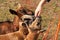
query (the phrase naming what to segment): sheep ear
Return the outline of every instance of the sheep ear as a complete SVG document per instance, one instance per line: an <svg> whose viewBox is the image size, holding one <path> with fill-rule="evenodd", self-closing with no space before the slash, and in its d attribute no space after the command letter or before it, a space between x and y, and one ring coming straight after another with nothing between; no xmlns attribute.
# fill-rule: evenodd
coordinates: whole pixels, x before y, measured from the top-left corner
<svg viewBox="0 0 60 40"><path fill-rule="evenodd" d="M13 14L17 15L17 12L15 10L9 9L9 11L12 15Z"/></svg>
<svg viewBox="0 0 60 40"><path fill-rule="evenodd" d="M50 2L50 0L45 0L48 2Z"/></svg>

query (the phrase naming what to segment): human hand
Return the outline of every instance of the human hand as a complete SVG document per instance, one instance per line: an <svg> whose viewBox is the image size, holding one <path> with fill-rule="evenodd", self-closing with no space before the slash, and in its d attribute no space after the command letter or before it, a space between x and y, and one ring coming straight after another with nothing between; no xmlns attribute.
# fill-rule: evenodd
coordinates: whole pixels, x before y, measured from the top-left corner
<svg viewBox="0 0 60 40"><path fill-rule="evenodd" d="M35 17L40 16L40 15L42 11L42 9L39 5L35 11Z"/></svg>
<svg viewBox="0 0 60 40"><path fill-rule="evenodd" d="M40 15L42 11L42 7L45 2L45 0L41 0L38 5L35 11L35 17L37 16L41 16Z"/></svg>

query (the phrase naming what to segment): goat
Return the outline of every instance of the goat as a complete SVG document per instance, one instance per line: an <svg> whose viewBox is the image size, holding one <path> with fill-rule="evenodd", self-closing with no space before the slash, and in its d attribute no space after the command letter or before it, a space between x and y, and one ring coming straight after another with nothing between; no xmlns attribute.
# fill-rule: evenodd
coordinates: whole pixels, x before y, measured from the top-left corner
<svg viewBox="0 0 60 40"><path fill-rule="evenodd" d="M0 35L0 40L25 40L26 39L26 35L24 35L23 31L26 32L26 26L24 26L25 24L22 21L19 22L19 31L16 32L10 33L4 35ZM37 32L39 30L39 26L36 31L36 26L34 30L32 25L29 26L32 26L31 29L32 29L32 31L29 30L30 29L30 27L27 27L29 31L29 34L27 35L28 38L28 35L30 35L30 36L33 35L32 40L34 40L34 39L39 34L39 32ZM35 24L36 21L38 20L36 20L32 24ZM25 29L23 30L23 29ZM24 30L25 30L25 31ZM30 34L31 33L31 34ZM34 35L33 34L34 34Z"/></svg>
<svg viewBox="0 0 60 40"><path fill-rule="evenodd" d="M14 14L18 15L15 17L18 17L19 20L17 20L14 22L13 23L14 28L16 25L20 25L18 26L19 28L19 30L15 32L2 35L0 35L0 40L24 40L24 39L28 33L28 30L24 22L22 21L20 20L22 19L19 19L22 15L23 17L23 15L18 13L15 11L11 9L9 11L13 14ZM17 24L15 23L16 21L17 23ZM20 14L21 16L19 16ZM17 22L17 21L18 21L19 22Z"/></svg>
<svg viewBox="0 0 60 40"><path fill-rule="evenodd" d="M27 36L24 40L37 40L38 37L40 33L42 33L46 30L41 31L40 29L41 28L37 26L37 25L39 18L36 18L32 23L31 25L27 26L29 32Z"/></svg>
<svg viewBox="0 0 60 40"><path fill-rule="evenodd" d="M13 22L8 21L4 22L0 22L0 35L5 34L12 32L18 31L19 29L18 25L19 27L19 21L20 19L18 18L22 16L20 14L19 16L15 16Z"/></svg>
<svg viewBox="0 0 60 40"><path fill-rule="evenodd" d="M32 30L40 30L40 27L37 27L37 24L39 19L36 19L35 21L33 21L33 23L31 24L31 26L29 26L29 28L25 24L23 21L19 20L19 31L13 32L13 33L9 33L4 35L0 35L0 40L24 40L25 38L28 37L28 36L30 33L26 34L27 28L28 28L28 31L30 27ZM17 18L19 16L19 18L22 16L22 14L20 14L15 11L11 9L9 10L12 14L16 14L17 15ZM36 24L36 26L34 27L34 29L33 29L33 25L32 24ZM34 33L33 34L36 35L34 34L36 32L34 31ZM21 15L21 16L18 15ZM36 22L37 22L37 23ZM32 26L32 27L31 27ZM30 32L30 31L29 31ZM27 36L26 36L27 35ZM35 37L35 36L34 37Z"/></svg>
<svg viewBox="0 0 60 40"><path fill-rule="evenodd" d="M14 19L14 22L9 22L7 21L7 22L2 22L2 23L0 23L0 35L2 35L2 34L10 33L10 32L18 31L18 23L19 23L19 18L16 15ZM17 27L15 28L15 27ZM17 28L17 29L16 28Z"/></svg>
<svg viewBox="0 0 60 40"><path fill-rule="evenodd" d="M4 33L4 31L6 32L5 35L0 35L0 40L4 40L5 39L5 40L18 40L20 38L20 40L23 40L26 36L29 33L26 26L25 26L25 29L24 26L19 26L19 24L21 24L21 25L26 25L24 24L25 22L24 22L25 20L22 20L24 22L23 24L19 23L22 22L19 20L23 18L23 19L26 19L26 17L25 18L23 18L25 16L27 15L27 17L29 17L29 19L32 18L31 21L33 18L31 15L34 15L32 14L33 12L27 9L26 10L23 8L23 9L19 9L20 10L14 11L15 10L9 9L10 12L11 12L11 14L15 14L15 15L18 15L14 19L13 23L10 24L10 23L7 22L7 25L3 27L6 27L8 32L5 31L5 30L2 31ZM11 32L11 30L9 30L10 27L12 28L12 30L14 30L12 31L13 33L10 33ZM16 31L19 28L19 31L16 32L13 32L13 31ZM14 39L14 38L17 38L17 39ZM2 29L4 28L2 27ZM9 25L7 26L7 25ZM30 17L29 17L30 16ZM28 21L27 22L28 22ZM4 23L3 23L4 24ZM3 25L2 25L3 26ZM17 28L17 29L16 28ZM34 29L35 30L35 29ZM8 33L8 34L7 33Z"/></svg>
<svg viewBox="0 0 60 40"><path fill-rule="evenodd" d="M23 14L24 14L21 18L23 22L24 22L28 25L32 25L30 24L37 18L34 16L34 12L30 10L23 7L19 8L18 8L17 12ZM42 27L41 26L42 17L41 16L39 17L40 19L38 22L37 26L38 26Z"/></svg>
<svg viewBox="0 0 60 40"><path fill-rule="evenodd" d="M14 19L13 22L7 21L6 22L0 22L0 35L5 34L12 32L18 31L19 28L18 27L19 26L19 21L20 19L25 19L23 17L20 16L23 16L25 14L27 15L27 13L34 13L31 11L29 10L19 6L19 8L16 10L16 12L10 9L9 10L12 14L18 15L14 17ZM19 18L21 18L19 19ZM23 21L25 21L23 20Z"/></svg>
<svg viewBox="0 0 60 40"><path fill-rule="evenodd" d="M0 35L0 40L24 40L24 39L26 36L27 35L23 33L26 32L27 29L25 29L27 28L21 25L25 23L21 22L19 22L19 31L13 32L14 33L9 33L4 35ZM25 31L24 32L24 30L25 30Z"/></svg>

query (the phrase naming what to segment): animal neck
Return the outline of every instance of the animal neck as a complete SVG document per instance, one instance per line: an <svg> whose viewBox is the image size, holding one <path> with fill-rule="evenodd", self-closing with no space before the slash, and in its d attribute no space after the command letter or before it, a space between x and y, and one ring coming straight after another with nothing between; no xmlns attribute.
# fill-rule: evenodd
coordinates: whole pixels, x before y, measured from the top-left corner
<svg viewBox="0 0 60 40"><path fill-rule="evenodd" d="M18 31L19 29L19 17L17 16L15 16L13 22L13 27L14 31Z"/></svg>
<svg viewBox="0 0 60 40"><path fill-rule="evenodd" d="M25 40L37 40L39 34L35 31L33 32L29 32L29 33L26 38Z"/></svg>
<svg viewBox="0 0 60 40"><path fill-rule="evenodd" d="M21 28L19 29L20 33L23 33L25 31L23 30L25 29Z"/></svg>
<svg viewBox="0 0 60 40"><path fill-rule="evenodd" d="M22 26L22 23L24 22L19 22L19 33L25 37L26 37L26 36L28 33L28 29L26 27Z"/></svg>
<svg viewBox="0 0 60 40"><path fill-rule="evenodd" d="M19 17L17 16L15 16L13 22L14 25L18 25L19 23Z"/></svg>

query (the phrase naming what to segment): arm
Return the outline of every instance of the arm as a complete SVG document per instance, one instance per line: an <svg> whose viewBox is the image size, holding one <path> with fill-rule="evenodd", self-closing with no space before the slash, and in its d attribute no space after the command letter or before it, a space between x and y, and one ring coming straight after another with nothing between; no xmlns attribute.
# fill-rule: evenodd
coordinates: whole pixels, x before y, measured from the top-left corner
<svg viewBox="0 0 60 40"><path fill-rule="evenodd" d="M35 11L35 18L36 16L40 16L40 15L42 11L42 6L47 2L45 1L49 2L51 0L41 0L38 5Z"/></svg>

